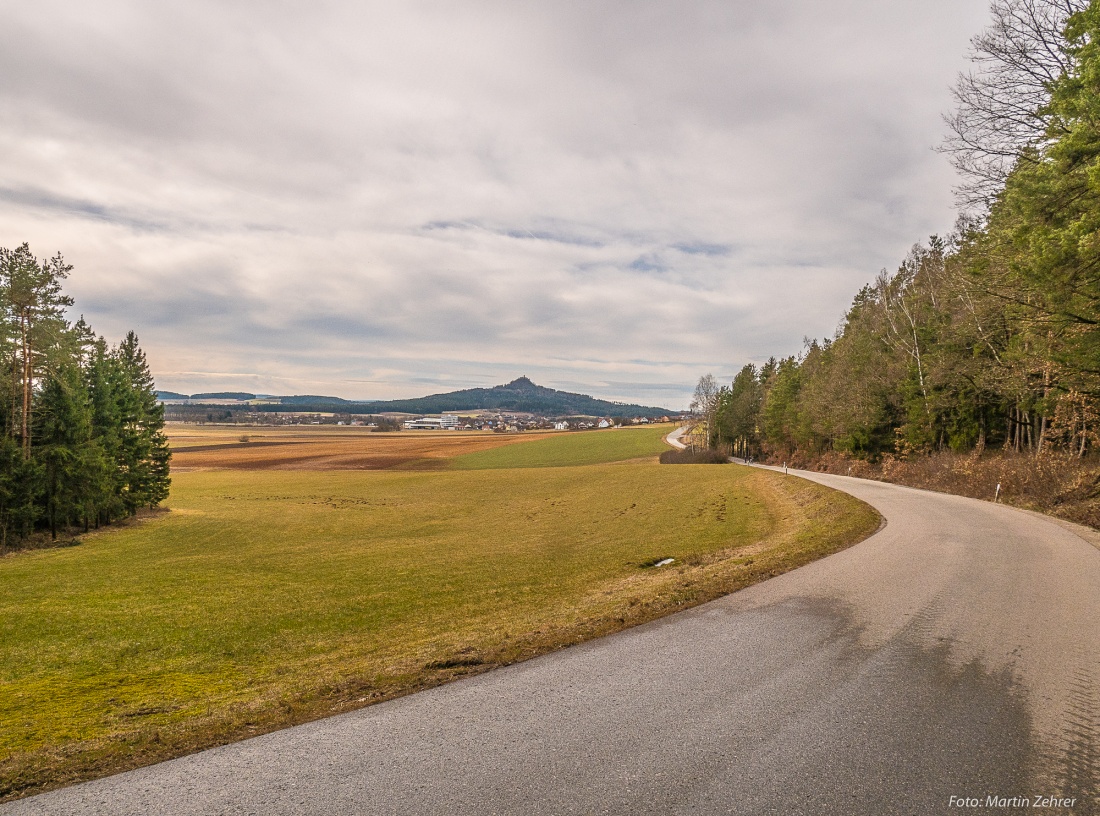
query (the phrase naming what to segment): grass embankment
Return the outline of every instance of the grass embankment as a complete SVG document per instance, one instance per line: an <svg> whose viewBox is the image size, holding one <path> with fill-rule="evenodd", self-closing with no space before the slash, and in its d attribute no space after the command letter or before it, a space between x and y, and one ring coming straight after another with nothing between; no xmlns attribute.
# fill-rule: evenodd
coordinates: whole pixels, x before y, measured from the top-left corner
<svg viewBox="0 0 1100 816"><path fill-rule="evenodd" d="M194 471L175 475L169 514L133 527L89 536L77 547L0 558L0 795L8 797L139 765L380 700L607 633L728 592L840 549L872 532L879 519L865 504L809 483L743 467L658 466L661 428L560 436L492 451L471 454L446 472L239 470ZM637 462L536 468L531 463L635 458L643 448L652 455ZM515 457L490 470L481 457L507 452ZM677 560L665 568L643 567L667 556ZM586 439L603 451L598 457L579 441Z"/></svg>

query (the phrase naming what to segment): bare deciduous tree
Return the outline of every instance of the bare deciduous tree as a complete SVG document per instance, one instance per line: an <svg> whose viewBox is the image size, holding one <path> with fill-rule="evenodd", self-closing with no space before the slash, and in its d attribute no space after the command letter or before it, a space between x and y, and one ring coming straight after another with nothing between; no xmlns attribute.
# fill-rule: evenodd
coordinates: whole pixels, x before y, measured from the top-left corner
<svg viewBox="0 0 1100 816"><path fill-rule="evenodd" d="M1031 160L1035 148L1049 138L1052 122L1048 106L1051 84L1070 69L1073 60L1067 52L1064 27L1069 16L1088 7L1088 0L994 0L991 6L993 24L971 40L974 70L959 76L953 91L958 109L945 119L951 131L942 146L964 178L956 191L961 206L986 211L1014 166L1020 161Z"/></svg>
<svg viewBox="0 0 1100 816"><path fill-rule="evenodd" d="M713 375L709 373L699 378L690 406L690 410L701 418L704 425L707 444L709 445L714 416L717 405L720 388Z"/></svg>

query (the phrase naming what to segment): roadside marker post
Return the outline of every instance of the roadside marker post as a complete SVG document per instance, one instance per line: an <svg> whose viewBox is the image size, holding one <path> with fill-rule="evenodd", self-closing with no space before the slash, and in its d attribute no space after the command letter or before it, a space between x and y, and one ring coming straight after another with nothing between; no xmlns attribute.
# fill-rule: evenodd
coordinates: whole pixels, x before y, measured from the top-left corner
<svg viewBox="0 0 1100 816"><path fill-rule="evenodd" d="M999 495L1001 491L1001 484L997 483L996 487L995 496L995 503L999 503Z"/></svg>

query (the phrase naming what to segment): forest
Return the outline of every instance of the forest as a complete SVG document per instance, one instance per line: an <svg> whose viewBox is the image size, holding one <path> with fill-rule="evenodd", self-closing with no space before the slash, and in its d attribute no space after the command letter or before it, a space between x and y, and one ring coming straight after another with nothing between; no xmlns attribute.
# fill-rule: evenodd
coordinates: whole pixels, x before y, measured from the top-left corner
<svg viewBox="0 0 1100 816"><path fill-rule="evenodd" d="M85 530L135 515L142 508L153 508L168 496L170 451L163 429L163 407L158 403L147 361L132 331L116 347L94 334L82 318L70 324L65 312L74 302L61 289L71 269L60 255L39 262L25 243L15 249L0 248L0 372L0 430L0 552L48 534L51 540L75 527Z"/></svg>
<svg viewBox="0 0 1100 816"><path fill-rule="evenodd" d="M961 214L954 232L916 244L892 274L884 270L857 293L834 338L807 342L799 355L743 367L730 384L720 388L709 375L699 382L693 407L703 418L710 444L740 455L812 463L838 457L867 464L953 451L974 456L993 450L1034 457L1050 452L1074 459L1095 458L1100 433L1100 6L1075 0L1001 0L993 5L993 23L973 40L973 69L955 84L956 111L946 118L950 134L943 147L964 179L958 191Z"/></svg>

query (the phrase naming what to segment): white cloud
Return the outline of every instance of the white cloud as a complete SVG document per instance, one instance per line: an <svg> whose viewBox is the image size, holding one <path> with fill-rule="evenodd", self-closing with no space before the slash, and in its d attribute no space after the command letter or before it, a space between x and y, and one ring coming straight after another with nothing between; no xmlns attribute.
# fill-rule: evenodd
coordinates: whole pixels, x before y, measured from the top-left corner
<svg viewBox="0 0 1100 816"><path fill-rule="evenodd" d="M29 241L40 256L60 250L76 268L69 289L95 329L115 337L135 328L162 387L186 391L233 387L379 398L421 394L430 383L455 387L501 383L523 373L543 384L680 407L701 372L732 373L745 362L796 352L804 335L830 334L857 288L927 234L951 227L951 172L936 152L954 73L964 66L968 38L985 25L985 0L925 2L643 3L144 3L31 3L8 8L0 66L0 245Z"/></svg>

